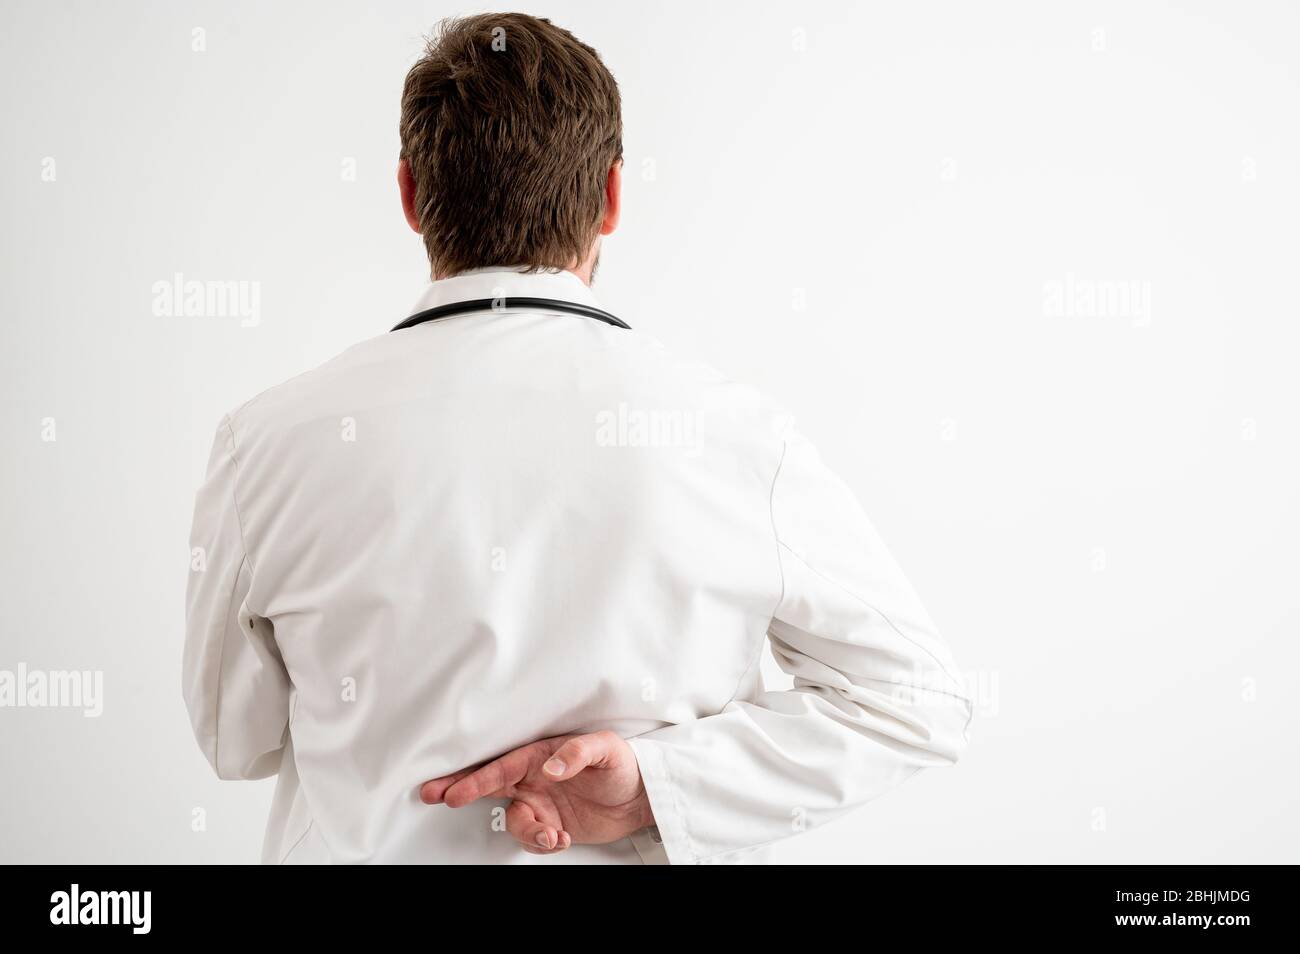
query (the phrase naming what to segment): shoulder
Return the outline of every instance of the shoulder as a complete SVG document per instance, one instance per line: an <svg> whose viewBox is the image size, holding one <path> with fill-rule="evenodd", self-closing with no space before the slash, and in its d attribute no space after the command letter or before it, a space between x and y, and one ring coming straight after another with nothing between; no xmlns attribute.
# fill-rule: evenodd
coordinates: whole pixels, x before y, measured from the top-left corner
<svg viewBox="0 0 1300 954"><path fill-rule="evenodd" d="M615 371L630 400L640 400L644 410L653 411L659 408L687 409L697 415L700 427L716 435L723 444L759 446L778 452L794 417L786 407L760 388L731 376L711 363L676 352L651 336L637 332L625 335L625 350L634 367Z"/></svg>
<svg viewBox="0 0 1300 954"><path fill-rule="evenodd" d="M340 397L354 393L364 383L359 380L369 375L382 377L381 365L386 351L391 350L391 343L386 335L380 335L357 343L324 362L256 394L228 412L223 421L228 426L232 441L239 442L249 432L265 425L294 420L321 412Z"/></svg>

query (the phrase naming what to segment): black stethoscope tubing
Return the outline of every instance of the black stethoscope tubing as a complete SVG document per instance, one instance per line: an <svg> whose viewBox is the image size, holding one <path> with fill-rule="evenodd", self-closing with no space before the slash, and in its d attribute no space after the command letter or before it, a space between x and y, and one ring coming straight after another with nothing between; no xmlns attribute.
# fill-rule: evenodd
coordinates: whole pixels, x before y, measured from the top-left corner
<svg viewBox="0 0 1300 954"><path fill-rule="evenodd" d="M455 302L435 307L412 315L394 327L391 331L400 331L427 322L469 313L492 312L510 309L527 309L562 312L598 320L613 326L630 330L630 326L614 315L594 307L557 299L524 297L499 297Z"/></svg>

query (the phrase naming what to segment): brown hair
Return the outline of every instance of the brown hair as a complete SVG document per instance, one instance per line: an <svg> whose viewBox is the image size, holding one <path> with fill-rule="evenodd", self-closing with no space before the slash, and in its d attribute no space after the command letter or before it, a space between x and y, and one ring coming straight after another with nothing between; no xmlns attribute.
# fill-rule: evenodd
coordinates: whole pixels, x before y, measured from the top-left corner
<svg viewBox="0 0 1300 954"><path fill-rule="evenodd" d="M617 84L594 50L547 20L516 13L480 15L444 21L404 80L400 123L401 157L407 160L415 182L415 209L434 273L443 277L476 267L499 266L562 270L584 259L596 237L604 214L608 170L622 155L621 109Z"/></svg>

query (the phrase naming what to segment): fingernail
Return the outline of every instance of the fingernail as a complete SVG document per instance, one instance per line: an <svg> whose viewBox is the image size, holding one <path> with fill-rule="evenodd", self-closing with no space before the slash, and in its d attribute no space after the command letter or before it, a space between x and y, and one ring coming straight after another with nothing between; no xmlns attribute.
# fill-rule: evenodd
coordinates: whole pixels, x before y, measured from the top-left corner
<svg viewBox="0 0 1300 954"><path fill-rule="evenodd" d="M536 840L537 844L544 848L550 848L550 841L545 831L537 833Z"/></svg>
<svg viewBox="0 0 1300 954"><path fill-rule="evenodd" d="M557 758L552 758L545 763L543 767L544 771L548 774L557 776L563 774L566 768L565 762Z"/></svg>

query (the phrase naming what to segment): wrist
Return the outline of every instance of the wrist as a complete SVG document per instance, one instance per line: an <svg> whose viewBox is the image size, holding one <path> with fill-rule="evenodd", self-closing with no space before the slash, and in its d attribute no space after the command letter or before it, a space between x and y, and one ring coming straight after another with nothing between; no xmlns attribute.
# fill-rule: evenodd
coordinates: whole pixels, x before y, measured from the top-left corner
<svg viewBox="0 0 1300 954"><path fill-rule="evenodd" d="M637 814L638 828L649 828L656 827L657 823L648 797L648 793L643 789L637 801L638 814Z"/></svg>

